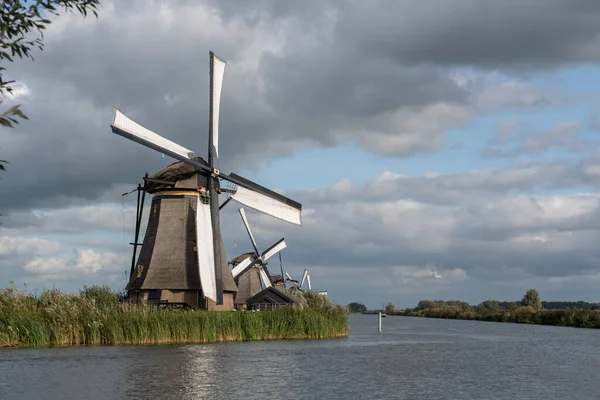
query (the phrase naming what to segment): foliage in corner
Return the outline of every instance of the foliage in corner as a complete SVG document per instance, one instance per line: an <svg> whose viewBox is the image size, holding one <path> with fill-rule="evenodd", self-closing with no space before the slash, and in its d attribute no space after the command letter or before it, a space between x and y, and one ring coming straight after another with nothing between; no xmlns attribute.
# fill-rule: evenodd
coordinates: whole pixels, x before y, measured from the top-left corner
<svg viewBox="0 0 600 400"><path fill-rule="evenodd" d="M16 57L33 59L32 50L36 48L42 51L43 45L44 31L52 21L46 17L53 15L57 15L60 9L71 12L77 11L85 17L90 12L98 17L97 11L101 0L38 0L26 2L19 0L4 0L0 5L0 104L2 103L6 94L10 94L13 89L11 85L15 80L4 80L5 62L13 62ZM17 118L28 119L20 109L20 105L16 105L0 114L0 126L12 127L19 122ZM29 40L30 34L36 30L39 36Z"/></svg>

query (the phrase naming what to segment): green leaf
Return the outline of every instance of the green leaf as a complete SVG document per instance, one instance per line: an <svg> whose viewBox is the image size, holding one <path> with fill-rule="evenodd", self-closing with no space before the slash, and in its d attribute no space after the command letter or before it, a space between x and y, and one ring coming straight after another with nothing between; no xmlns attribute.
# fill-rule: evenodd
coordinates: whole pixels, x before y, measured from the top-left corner
<svg viewBox="0 0 600 400"><path fill-rule="evenodd" d="M10 122L8 118L0 117L0 125L7 127L13 128L13 124Z"/></svg>

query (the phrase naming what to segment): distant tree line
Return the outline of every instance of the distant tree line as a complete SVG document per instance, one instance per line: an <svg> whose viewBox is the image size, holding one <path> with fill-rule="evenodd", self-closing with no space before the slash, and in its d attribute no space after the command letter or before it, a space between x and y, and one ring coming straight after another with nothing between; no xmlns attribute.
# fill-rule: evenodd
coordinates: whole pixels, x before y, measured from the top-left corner
<svg viewBox="0 0 600 400"><path fill-rule="evenodd" d="M396 314L417 313L426 310L443 310L457 312L497 312L505 310L516 310L522 307L529 307L535 310L600 310L600 303L591 303L583 301L541 301L537 289L528 289L523 297L520 301L508 301L486 300L476 305L472 305L466 302L457 300L422 300L413 308L407 308L396 312L393 303L388 302L384 310L368 310L364 304L354 302L349 304L348 307L351 312L359 313L385 311L388 314Z"/></svg>
<svg viewBox="0 0 600 400"><path fill-rule="evenodd" d="M362 313L367 311L367 307L363 304L355 302L352 302L348 304L348 308L350 312L355 313Z"/></svg>
<svg viewBox="0 0 600 400"><path fill-rule="evenodd" d="M416 307L392 312L387 314L420 317L454 319L537 324L600 329L600 303L574 302L542 302L536 289L528 289L521 301L503 302L492 300L487 300L473 306L466 302L455 300L448 301L444 300L421 300ZM387 309L391 311L393 305L388 303Z"/></svg>

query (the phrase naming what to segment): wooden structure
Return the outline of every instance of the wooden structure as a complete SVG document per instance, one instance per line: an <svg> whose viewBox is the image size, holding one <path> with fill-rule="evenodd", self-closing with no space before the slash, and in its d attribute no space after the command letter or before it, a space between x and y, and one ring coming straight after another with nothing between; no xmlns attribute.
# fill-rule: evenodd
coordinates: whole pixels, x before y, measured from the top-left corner
<svg viewBox="0 0 600 400"><path fill-rule="evenodd" d="M246 300L246 310L256 310L263 311L277 309L283 307L291 306L296 303L292 298L281 291L271 286L270 286Z"/></svg>

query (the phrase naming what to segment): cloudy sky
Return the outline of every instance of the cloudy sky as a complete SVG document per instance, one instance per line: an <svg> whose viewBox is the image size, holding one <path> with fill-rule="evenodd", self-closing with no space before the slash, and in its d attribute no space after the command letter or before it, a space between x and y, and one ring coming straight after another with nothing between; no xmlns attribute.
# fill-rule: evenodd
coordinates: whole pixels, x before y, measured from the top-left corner
<svg viewBox="0 0 600 400"><path fill-rule="evenodd" d="M8 66L8 78L17 79L15 94L2 105L20 104L31 119L0 133L0 158L11 161L0 181L0 284L27 284L30 291L54 287L74 292L84 284L107 284L121 290L130 263L136 195L120 196L135 187L145 172L153 173L172 160L111 133L110 124L114 105L147 127L203 155L207 146L208 50L228 61L221 108L220 170L233 171L282 192L304 205L302 228L248 210L248 217L262 249L284 236L289 247L283 252L284 267L295 278L307 267L315 290L327 290L336 303L362 302L373 308L391 300L398 307L412 306L422 299L458 299L476 303L486 299L517 300L528 287L536 287L544 300L600 300L600 196L596 193L600 182L600 2L593 0L532 0L483 2L479 0L375 1L164 0L104 1L98 19L62 15L47 29L45 51L36 53L36 62L20 61ZM225 210L221 225L229 259L251 248L234 204Z"/></svg>

